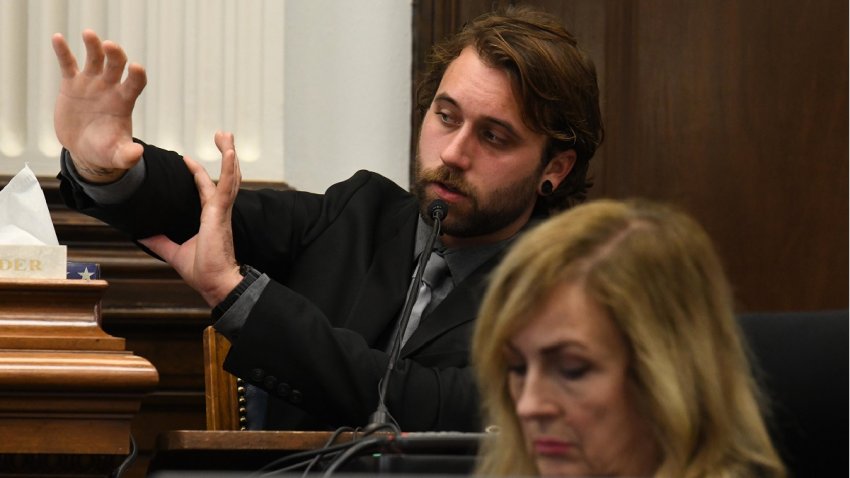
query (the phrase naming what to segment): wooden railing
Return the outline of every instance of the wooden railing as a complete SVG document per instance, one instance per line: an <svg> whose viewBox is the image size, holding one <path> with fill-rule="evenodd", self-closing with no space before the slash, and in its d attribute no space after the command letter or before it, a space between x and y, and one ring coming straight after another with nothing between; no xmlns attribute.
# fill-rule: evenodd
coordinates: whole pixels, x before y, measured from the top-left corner
<svg viewBox="0 0 850 478"><path fill-rule="evenodd" d="M109 284L101 280L67 280L1 279L0 284L0 423L0 474L20 476L107 476L131 453L131 424L145 395L154 390L158 382L158 373L149 361L126 350L124 339L107 334L101 327L101 299Z"/></svg>

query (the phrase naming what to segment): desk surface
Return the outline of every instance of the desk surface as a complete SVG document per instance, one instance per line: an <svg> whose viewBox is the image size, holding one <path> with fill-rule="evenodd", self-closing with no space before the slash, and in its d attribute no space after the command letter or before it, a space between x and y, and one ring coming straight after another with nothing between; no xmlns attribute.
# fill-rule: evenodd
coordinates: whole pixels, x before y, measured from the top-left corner
<svg viewBox="0 0 850 478"><path fill-rule="evenodd" d="M164 432L158 436L153 456L148 471L179 470L236 470L245 471L256 470L280 458L299 451L322 448L331 436L332 432L239 431L177 430ZM335 443L353 440L353 433L347 432L338 437Z"/></svg>
<svg viewBox="0 0 850 478"><path fill-rule="evenodd" d="M185 451L251 450L299 451L323 447L331 436L333 432L315 431L215 431L193 430L166 431L157 437L157 450L162 452ZM344 432L337 437L334 443L343 443L351 441L356 434L350 432Z"/></svg>
<svg viewBox="0 0 850 478"><path fill-rule="evenodd" d="M299 451L318 449L325 447L333 432L303 431L219 431L179 430L162 433L158 438L155 451L149 471L172 470L256 470L273 461ZM482 434L466 433L448 433L444 434L403 434L393 440L394 447L408 452L405 459L410 460L411 455L419 455L419 460L428 462L423 466L428 467L434 464L451 466L451 470L465 471L471 467ZM363 436L363 433L343 432L334 440L334 444L346 443Z"/></svg>

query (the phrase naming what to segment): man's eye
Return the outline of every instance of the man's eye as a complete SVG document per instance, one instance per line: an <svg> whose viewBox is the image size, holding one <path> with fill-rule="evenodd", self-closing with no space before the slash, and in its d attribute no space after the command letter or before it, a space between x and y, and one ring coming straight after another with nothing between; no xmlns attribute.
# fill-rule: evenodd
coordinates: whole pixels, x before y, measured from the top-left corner
<svg viewBox="0 0 850 478"><path fill-rule="evenodd" d="M492 145L497 146L503 146L506 142L502 137L490 130L486 130L482 132L482 137L484 141Z"/></svg>
<svg viewBox="0 0 850 478"><path fill-rule="evenodd" d="M441 122L451 125L455 125L457 122L453 120L451 116L448 113L440 111L437 111L435 114L439 117Z"/></svg>

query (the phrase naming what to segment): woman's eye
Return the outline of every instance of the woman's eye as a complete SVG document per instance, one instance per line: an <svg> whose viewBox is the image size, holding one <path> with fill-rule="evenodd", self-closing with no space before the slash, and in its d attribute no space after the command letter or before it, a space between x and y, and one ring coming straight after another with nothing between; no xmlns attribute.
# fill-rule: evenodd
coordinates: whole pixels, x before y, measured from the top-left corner
<svg viewBox="0 0 850 478"><path fill-rule="evenodd" d="M508 374L513 375L520 376L524 376L528 367L524 364L519 363L513 364L508 363L507 368Z"/></svg>
<svg viewBox="0 0 850 478"><path fill-rule="evenodd" d="M564 377L571 380L576 380L581 378L589 371L590 367L587 365L582 365L580 366L562 367L560 370L560 374Z"/></svg>

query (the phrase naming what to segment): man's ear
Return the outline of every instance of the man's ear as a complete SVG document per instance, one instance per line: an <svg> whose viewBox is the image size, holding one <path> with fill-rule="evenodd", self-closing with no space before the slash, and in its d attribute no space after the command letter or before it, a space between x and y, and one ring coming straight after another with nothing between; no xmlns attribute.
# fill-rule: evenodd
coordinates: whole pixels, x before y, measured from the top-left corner
<svg viewBox="0 0 850 478"><path fill-rule="evenodd" d="M540 181L542 182L547 180L551 182L553 190L557 189L571 171L577 160L577 156L574 149L569 149L556 154L548 163L544 168Z"/></svg>

